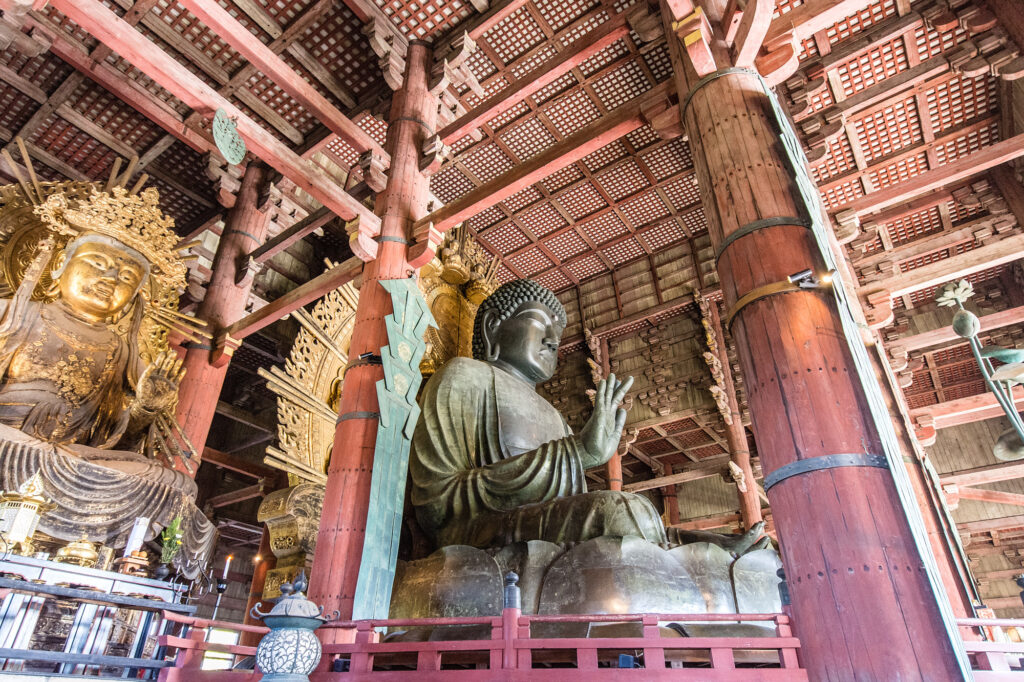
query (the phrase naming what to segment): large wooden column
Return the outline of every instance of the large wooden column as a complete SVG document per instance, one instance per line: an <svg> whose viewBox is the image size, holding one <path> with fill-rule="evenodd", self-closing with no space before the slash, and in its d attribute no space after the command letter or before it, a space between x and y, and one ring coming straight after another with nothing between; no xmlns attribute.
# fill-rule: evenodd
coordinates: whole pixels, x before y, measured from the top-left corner
<svg viewBox="0 0 1024 682"><path fill-rule="evenodd" d="M215 336L242 316L252 283L252 276L236 284L236 274L243 256L264 242L270 217L258 209L259 192L265 175L261 164L251 163L245 172L235 204L229 213L212 265L212 276L196 316L210 323L208 328ZM212 423L231 355L226 352L215 359L212 343L187 342L183 366L187 370L180 387L176 417L195 448L193 461L196 471ZM226 348L232 348L229 338Z"/></svg>
<svg viewBox="0 0 1024 682"><path fill-rule="evenodd" d="M328 611L340 610L342 619L351 617L365 533L375 441L378 425L376 383L383 378L382 366L358 359L365 354L380 355L380 348L388 343L384 317L392 312L390 298L378 280L407 278L410 273L406 244L413 221L427 214L428 180L419 170L419 155L426 138L433 133L436 120L436 102L427 90L431 51L425 43L410 42L404 86L396 92L391 105L387 144L392 163L386 188L377 198L377 213L381 218L380 246L377 258L365 266L353 331L337 429L331 459L308 597ZM322 637L337 636L338 630L322 630Z"/></svg>
<svg viewBox="0 0 1024 682"><path fill-rule="evenodd" d="M766 478L787 472L793 475L766 486L781 544L803 658L812 680L959 680L958 663L889 470L875 466L834 466L813 470L796 466L823 456L846 455L883 455L830 289L803 289L758 298L739 309L730 327L747 387L752 423ZM795 185L770 118L770 105L756 76L736 71L711 80L692 92L684 115L712 242L719 255L718 268L727 311L747 294L809 268L821 273L823 265L809 230L799 224L800 209Z"/></svg>

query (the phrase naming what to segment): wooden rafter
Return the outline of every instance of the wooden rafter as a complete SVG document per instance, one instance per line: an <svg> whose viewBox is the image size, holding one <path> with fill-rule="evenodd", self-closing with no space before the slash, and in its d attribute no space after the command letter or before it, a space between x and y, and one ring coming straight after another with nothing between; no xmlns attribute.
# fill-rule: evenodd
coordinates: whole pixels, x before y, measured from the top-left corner
<svg viewBox="0 0 1024 682"><path fill-rule="evenodd" d="M993 393L987 391L980 394L948 401L924 407L911 409L910 414L915 421L923 417L929 417L934 419L934 427L938 429L1000 417L1004 414ZM1015 385L1013 393L1014 402L1020 408L1024 402L1024 387Z"/></svg>
<svg viewBox="0 0 1024 682"><path fill-rule="evenodd" d="M297 100L313 115L358 152L372 151L384 159L390 158L379 144L335 107L321 94L293 70L277 55L216 3L193 0L181 0L181 3L247 59L252 66L273 79L278 86Z"/></svg>
<svg viewBox="0 0 1024 682"><path fill-rule="evenodd" d="M492 181L485 183L462 197L451 202L415 223L414 230L417 240L423 239L429 229L444 232L479 212L497 203L554 172L582 158L593 151L643 125L642 107L651 102L661 101L669 94L665 83L653 88L642 97L634 99L567 138L563 142L548 149Z"/></svg>
<svg viewBox="0 0 1024 682"><path fill-rule="evenodd" d="M163 87L194 109L210 116L220 107L236 120L238 130L253 152L323 204L347 220L360 219L360 228L370 234L379 233L379 218L348 194L325 174L304 161L267 131L142 35L96 0L54 0L53 5L100 40L107 43L121 55Z"/></svg>
<svg viewBox="0 0 1024 682"><path fill-rule="evenodd" d="M832 214L842 213L863 218L915 198L921 195L960 181L971 176L1020 157L1024 155L1024 133L976 151L953 162L919 174L908 180L853 200L831 210Z"/></svg>

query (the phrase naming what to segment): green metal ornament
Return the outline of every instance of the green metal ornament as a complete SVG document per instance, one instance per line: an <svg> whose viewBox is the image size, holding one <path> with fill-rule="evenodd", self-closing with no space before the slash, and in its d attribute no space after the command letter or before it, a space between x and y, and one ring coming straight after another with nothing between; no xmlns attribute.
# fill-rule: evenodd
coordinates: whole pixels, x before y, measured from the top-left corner
<svg viewBox="0 0 1024 682"><path fill-rule="evenodd" d="M244 141L237 131L237 122L228 116L224 109L220 108L216 111L212 124L213 138L218 149L229 164L238 166L243 160L247 151Z"/></svg>
<svg viewBox="0 0 1024 682"><path fill-rule="evenodd" d="M388 617L400 538L410 445L420 411L416 398L422 379L419 364L425 350L424 335L428 326L437 326L415 279L378 281L391 297L394 312L385 318L389 344L380 349L385 378L376 385L380 417L374 454L368 518L353 607L353 619L383 619Z"/></svg>

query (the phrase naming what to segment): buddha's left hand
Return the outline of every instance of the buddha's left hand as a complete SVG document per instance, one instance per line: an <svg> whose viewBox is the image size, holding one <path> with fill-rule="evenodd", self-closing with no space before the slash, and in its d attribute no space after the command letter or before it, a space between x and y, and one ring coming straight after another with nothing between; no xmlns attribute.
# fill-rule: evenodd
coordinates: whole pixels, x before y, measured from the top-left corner
<svg viewBox="0 0 1024 682"><path fill-rule="evenodd" d="M174 353L163 352L144 371L139 379L135 399L138 406L148 412L158 412L167 408L173 403L180 382L184 375L185 371L182 367L182 361Z"/></svg>

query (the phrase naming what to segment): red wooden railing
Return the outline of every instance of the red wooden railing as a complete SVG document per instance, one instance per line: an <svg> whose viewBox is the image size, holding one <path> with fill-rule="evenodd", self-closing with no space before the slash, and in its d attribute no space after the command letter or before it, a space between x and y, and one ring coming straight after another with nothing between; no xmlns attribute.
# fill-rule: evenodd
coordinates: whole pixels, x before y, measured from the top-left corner
<svg viewBox="0 0 1024 682"><path fill-rule="evenodd" d="M800 641L792 636L786 614L653 614L561 616L522 616L518 609L505 609L499 617L359 621L332 623L327 628L346 630L347 643L325 645L322 665L310 677L313 682L476 680L587 682L630 675L646 680L769 681L807 681L806 672L800 669L797 656ZM174 621L192 626L187 636L161 636L160 645L177 650L176 667L160 671L161 681L238 682L259 679L255 674L238 671L199 671L204 651L217 651L241 656L252 655L255 648L205 643L206 627L262 632L267 629L175 616ZM764 637L663 637L659 622L698 623L763 623L775 633ZM465 640L380 642L378 628L421 628L427 626L476 626L490 629L490 639ZM538 638L531 636L531 626L552 623L636 624L640 637ZM633 654L644 668L631 670L600 666L618 662L618 653ZM339 658L348 660L348 672L328 672ZM688 668L667 667L666 659L677 661Z"/></svg>
<svg viewBox="0 0 1024 682"><path fill-rule="evenodd" d="M963 627L982 629L988 641L978 641L966 640L964 644L973 665L975 682L1019 682L1024 679L1024 671L1021 660L1024 655L1024 643L998 640L1006 638L1002 628L1021 628L1020 632L1024 635L1024 619L1015 619L966 618L957 620L957 624Z"/></svg>

